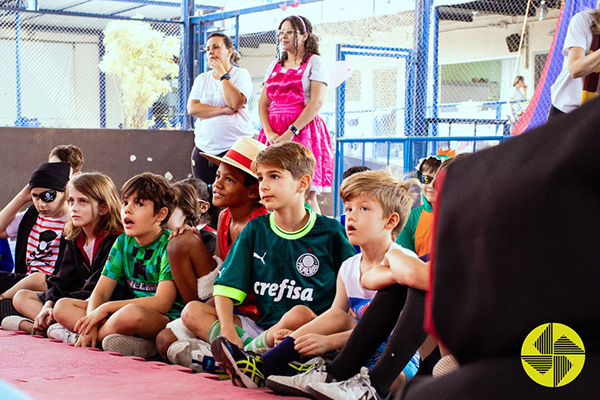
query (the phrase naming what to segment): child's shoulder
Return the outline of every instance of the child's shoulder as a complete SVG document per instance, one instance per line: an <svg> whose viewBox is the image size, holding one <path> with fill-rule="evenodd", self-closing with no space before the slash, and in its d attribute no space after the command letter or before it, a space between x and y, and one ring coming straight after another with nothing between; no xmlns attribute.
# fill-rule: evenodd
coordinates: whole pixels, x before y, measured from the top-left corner
<svg viewBox="0 0 600 400"><path fill-rule="evenodd" d="M316 219L315 226L324 227L324 228L333 231L331 232L339 231L343 231L343 225L337 220L333 218L326 216L318 214L317 213Z"/></svg>
<svg viewBox="0 0 600 400"><path fill-rule="evenodd" d="M409 249L404 248L404 247L399 244L395 242L394 241L388 251L393 250L399 250L403 252L403 253L407 255L415 258L419 258L416 253Z"/></svg>

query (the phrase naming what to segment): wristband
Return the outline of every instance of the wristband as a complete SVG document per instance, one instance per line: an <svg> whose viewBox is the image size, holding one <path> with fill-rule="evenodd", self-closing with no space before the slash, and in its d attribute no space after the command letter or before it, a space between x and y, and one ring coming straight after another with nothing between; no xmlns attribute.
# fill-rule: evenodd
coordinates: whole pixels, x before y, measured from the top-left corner
<svg viewBox="0 0 600 400"><path fill-rule="evenodd" d="M288 129L295 135L298 135L299 131L299 130L296 126L292 124L293 125L290 125Z"/></svg>

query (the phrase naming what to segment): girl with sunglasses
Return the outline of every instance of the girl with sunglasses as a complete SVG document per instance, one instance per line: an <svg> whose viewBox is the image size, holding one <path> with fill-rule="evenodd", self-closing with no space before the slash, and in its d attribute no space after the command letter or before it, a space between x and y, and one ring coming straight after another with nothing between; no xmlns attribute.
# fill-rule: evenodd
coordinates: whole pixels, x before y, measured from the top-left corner
<svg viewBox="0 0 600 400"><path fill-rule="evenodd" d="M311 189L307 201L314 211L320 213L316 195L321 192L331 190L333 174L333 155L330 137L326 125L318 114L323 104L328 84L328 71L319 54L318 39L313 33L313 27L309 20L301 16L294 15L284 18L278 28L278 35L280 58L272 62L267 71L263 88L259 103L259 115L262 127L258 140L268 145L289 141L300 143L312 151L316 160L315 171Z"/></svg>
<svg viewBox="0 0 600 400"><path fill-rule="evenodd" d="M429 257L433 219L433 207L436 200L437 193L433 184L437 172L444 160L454 157L454 151L444 151L441 148L437 155L432 155L420 160L417 166L417 177L420 182L422 190L422 197L423 203L412 210L406 224L396 240L396 242L405 248L413 251L421 258L427 261Z"/></svg>
<svg viewBox="0 0 600 400"><path fill-rule="evenodd" d="M46 281L47 290L41 294L27 289L18 291L13 299L13 305L25 318L18 316L7 317L3 321L3 329L17 329L44 335L49 326L55 322L53 311L54 303L64 297L79 299L87 299L95 286L114 242L123 229L120 217L120 202L117 190L109 177L100 173L85 173L72 178L67 189L67 198L69 218L65 226L63 235L67 242L63 258L55 275L47 276ZM124 291L114 295L120 298L127 297Z"/></svg>

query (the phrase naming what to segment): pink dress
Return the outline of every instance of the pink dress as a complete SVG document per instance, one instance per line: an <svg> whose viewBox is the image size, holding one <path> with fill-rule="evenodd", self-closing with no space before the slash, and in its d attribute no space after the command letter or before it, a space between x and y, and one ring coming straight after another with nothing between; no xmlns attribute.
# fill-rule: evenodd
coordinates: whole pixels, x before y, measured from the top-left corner
<svg viewBox="0 0 600 400"><path fill-rule="evenodd" d="M302 77L305 72L308 61L296 69L289 69L282 73L282 66L277 63L265 83L266 94L270 102L268 113L269 124L275 133L282 135L297 118L303 110L305 106L304 92L302 82ZM318 193L331 190L334 166L330 135L324 122L318 114L310 123L300 130L299 134L294 136L293 141L303 145L312 151L316 159L315 172L311 188ZM258 140L268 145L267 139L263 129L261 129Z"/></svg>

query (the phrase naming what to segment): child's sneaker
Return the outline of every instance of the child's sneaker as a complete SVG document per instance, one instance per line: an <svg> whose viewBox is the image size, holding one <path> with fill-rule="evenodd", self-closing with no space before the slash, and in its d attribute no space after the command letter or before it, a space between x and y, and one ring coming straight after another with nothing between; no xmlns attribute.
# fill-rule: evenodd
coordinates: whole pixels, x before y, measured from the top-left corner
<svg viewBox="0 0 600 400"><path fill-rule="evenodd" d="M263 357L250 352L246 352L230 342L225 338L221 336L215 339L211 345L211 349L214 357L221 367L231 378L232 382L235 386L249 388L256 388L264 386L265 378L263 367Z"/></svg>
<svg viewBox="0 0 600 400"><path fill-rule="evenodd" d="M210 344L200 339L195 339L191 338L189 339L179 340L171 344L167 352L167 358L171 363L187 367L196 372L207 372L216 373L221 372L212 354Z"/></svg>
<svg viewBox="0 0 600 400"><path fill-rule="evenodd" d="M145 358L151 357L157 354L157 349L154 341L149 340L137 337L119 334L109 334L103 339L102 344L103 350L121 353L124 356L135 356Z"/></svg>
<svg viewBox="0 0 600 400"><path fill-rule="evenodd" d="M310 383L307 385L308 393L318 400L344 400L349 399L380 400L382 398L371 385L367 367L362 367L360 373L345 381L328 383L323 382L315 383Z"/></svg>
<svg viewBox="0 0 600 400"><path fill-rule="evenodd" d="M27 322L33 324L33 322L31 319L18 315L12 315L6 317L2 319L2 323L1 325L3 330L8 331L24 331L20 325L23 322ZM27 333L32 333L31 331Z"/></svg>
<svg viewBox="0 0 600 400"><path fill-rule="evenodd" d="M55 323L50 325L46 333L48 337L53 339L58 340L64 343L72 343L72 344L76 343L79 336L80 335L67 329L59 323Z"/></svg>
<svg viewBox="0 0 600 400"><path fill-rule="evenodd" d="M270 375L266 380L266 386L279 395L307 397L305 396L309 395L307 388L308 383L313 383L326 382L327 374L324 361L320 356L312 359L308 362L302 365L306 372L305 372L292 376Z"/></svg>

